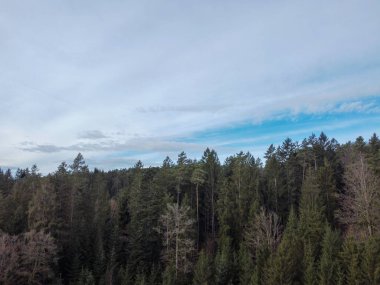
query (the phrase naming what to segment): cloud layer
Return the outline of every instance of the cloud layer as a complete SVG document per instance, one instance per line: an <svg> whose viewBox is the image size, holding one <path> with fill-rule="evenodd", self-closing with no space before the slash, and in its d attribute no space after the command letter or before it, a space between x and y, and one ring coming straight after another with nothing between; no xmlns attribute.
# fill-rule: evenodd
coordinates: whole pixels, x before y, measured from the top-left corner
<svg viewBox="0 0 380 285"><path fill-rule="evenodd" d="M146 165L156 163L166 152L173 153L181 149L195 152L212 143L207 141L200 142L199 134L224 129L232 130L242 124L250 124L256 128L274 119L309 115L358 113L375 115L379 113L378 99L380 94L380 54L379 17L380 5L378 1L347 1L343 4L331 1L279 3L254 1L213 2L138 1L36 1L3 1L0 13L0 98L2 103L0 107L0 166L11 165L26 167L36 162L44 172L52 171L60 161L70 159L81 150L90 161L102 163L108 167L120 167L123 161L133 161L138 155L147 157ZM229 133L217 139L229 141ZM347 116L340 116L341 120L349 120Z"/></svg>

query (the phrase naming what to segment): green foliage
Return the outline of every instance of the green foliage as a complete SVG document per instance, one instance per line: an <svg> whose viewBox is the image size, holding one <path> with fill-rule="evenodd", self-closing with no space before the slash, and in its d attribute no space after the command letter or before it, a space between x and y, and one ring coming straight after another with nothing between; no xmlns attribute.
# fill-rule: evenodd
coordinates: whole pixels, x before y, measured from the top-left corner
<svg viewBox="0 0 380 285"><path fill-rule="evenodd" d="M249 253L248 248L244 246L244 243L241 243L241 245L239 251L238 259L239 263L239 276L240 284L251 284L253 281L253 273L255 268L254 267L253 261Z"/></svg>
<svg viewBox="0 0 380 285"><path fill-rule="evenodd" d="M303 280L305 285L314 285L318 284L317 281L316 263L315 258L313 251L313 247L308 243L307 242L304 246L304 250L303 265L304 266L303 270L304 276Z"/></svg>
<svg viewBox="0 0 380 285"><path fill-rule="evenodd" d="M73 173L86 172L88 171L88 167L85 162L83 155L80 153L79 152L77 156L74 160L72 165L70 165L70 167Z"/></svg>
<svg viewBox="0 0 380 285"><path fill-rule="evenodd" d="M220 240L217 253L215 257L214 263L215 271L215 280L216 284L230 284L233 279L233 258L231 250L231 242L230 237L222 236Z"/></svg>
<svg viewBox="0 0 380 285"><path fill-rule="evenodd" d="M75 284L80 285L96 285L93 275L91 271L90 271L86 268L85 268L81 271L78 282Z"/></svg>
<svg viewBox="0 0 380 285"><path fill-rule="evenodd" d="M342 269L343 283L348 285L361 284L363 281L363 271L361 267L361 261L362 257L361 254L362 250L361 249L361 245L354 241L353 239L349 238L344 241L341 253L340 252L342 263L341 262Z"/></svg>
<svg viewBox="0 0 380 285"><path fill-rule="evenodd" d="M167 266L163 274L163 285L175 285L176 283L176 271L174 266L168 265L170 266Z"/></svg>
<svg viewBox="0 0 380 285"><path fill-rule="evenodd" d="M314 173L309 173L306 178L302 190L300 208L300 224L299 222L300 233L304 244L309 244L309 246L312 246L312 252L313 256L318 256L320 251L320 245L324 232L324 227L325 223L324 212L323 204L321 203L320 196L321 191L317 182L316 177Z"/></svg>
<svg viewBox="0 0 380 285"><path fill-rule="evenodd" d="M212 284L212 278L213 276L211 259L209 255L203 250L201 250L196 264L194 269L193 284L196 285L208 285Z"/></svg>
<svg viewBox="0 0 380 285"><path fill-rule="evenodd" d="M299 283L300 275L300 266L302 259L301 243L299 235L297 218L293 209L291 209L288 220L287 226L280 244L277 250L270 258L267 265L266 270L266 280L265 284L279 284L283 285L288 284L293 284L298 281Z"/></svg>
<svg viewBox="0 0 380 285"><path fill-rule="evenodd" d="M146 277L144 273L138 273L135 280L134 284L139 285L145 285L147 284Z"/></svg>
<svg viewBox="0 0 380 285"><path fill-rule="evenodd" d="M121 267L119 270L117 277L118 283L121 285L130 285L134 284L132 278L132 277L128 269L128 267Z"/></svg>
<svg viewBox="0 0 380 285"><path fill-rule="evenodd" d="M365 243L364 247L363 258L363 268L364 276L366 284L380 284L380 238L369 238Z"/></svg>
<svg viewBox="0 0 380 285"><path fill-rule="evenodd" d="M0 171L0 284L150 284L258 284L380 284L380 166L380 141L375 133L367 143L361 136L355 142L341 145L321 132L319 137L312 135L299 144L288 138L278 147L271 145L265 155L265 165L248 153L241 152L229 157L221 164L215 151L206 149L200 161L190 160L183 151L175 164L167 156L161 167L145 167L139 160L133 168L108 171L90 170L80 153L69 167L63 161L55 172L43 177L35 165L28 169L18 169L13 178L11 171Z"/></svg>
<svg viewBox="0 0 380 285"><path fill-rule="evenodd" d="M339 278L337 274L339 271L338 255L339 253L340 241L339 236L337 232L331 230L330 226L326 226L325 234L322 243L322 252L320 260L320 267L319 276L320 284L323 285L333 284L337 284Z"/></svg>
<svg viewBox="0 0 380 285"><path fill-rule="evenodd" d="M325 159L325 165L319 168L318 171L316 181L320 189L320 196L321 206L322 204L325 211L325 216L329 223L335 224L335 213L337 209L338 205L338 190L336 186L336 180L334 177L334 170L331 164Z"/></svg>
<svg viewBox="0 0 380 285"><path fill-rule="evenodd" d="M43 230L47 232L53 232L56 228L55 211L56 213L56 199L54 191L51 189L52 185L48 184L44 184L41 189L37 190L29 204L28 213L28 226L30 230L33 229L38 231Z"/></svg>
<svg viewBox="0 0 380 285"><path fill-rule="evenodd" d="M163 209L164 196L158 192L156 187L149 181L151 179L150 175L154 176L156 173L146 173L144 176L141 166L137 165L135 169L130 195L128 196L130 213L131 218L127 230L129 233L129 251L129 262L130 270L134 273L136 273L138 268L140 271L147 272L150 268L152 263L158 262L160 257L159 246L159 234L155 229L158 225L158 221Z"/></svg>

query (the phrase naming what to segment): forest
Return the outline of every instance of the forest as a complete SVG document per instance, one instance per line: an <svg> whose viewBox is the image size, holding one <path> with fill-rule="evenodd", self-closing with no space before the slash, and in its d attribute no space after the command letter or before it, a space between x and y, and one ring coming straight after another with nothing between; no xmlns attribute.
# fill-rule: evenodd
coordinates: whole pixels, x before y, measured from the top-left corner
<svg viewBox="0 0 380 285"><path fill-rule="evenodd" d="M96 169L90 170L80 152L72 163L62 162L55 171L43 176L36 165L13 172L8 169L0 169L0 284L8 285L39 284L113 284L117 285L136 284L274 284L380 284L380 141L376 133L366 139L360 137L341 144L322 133L318 136L313 134L299 143L287 137L280 146L270 145L261 160L244 151L230 156L221 163L215 150L207 148L199 160L191 159L182 151L174 161L167 157L160 167L145 167L140 160L132 168L107 171Z"/></svg>

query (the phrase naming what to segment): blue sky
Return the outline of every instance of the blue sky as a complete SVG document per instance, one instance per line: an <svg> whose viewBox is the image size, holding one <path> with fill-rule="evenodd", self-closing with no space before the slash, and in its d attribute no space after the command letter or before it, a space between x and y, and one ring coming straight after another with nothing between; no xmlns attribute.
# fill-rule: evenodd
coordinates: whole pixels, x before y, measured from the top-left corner
<svg viewBox="0 0 380 285"><path fill-rule="evenodd" d="M222 160L228 155L243 150L261 157L271 143L279 144L287 137L297 140L322 131L342 143L361 135L368 139L373 132L380 133L380 1L196 1L62 1L10 1L0 0L0 167L30 167L35 162L43 173L53 172L61 161L70 162L81 151L90 166L105 169L130 167L140 158L145 165L158 165L168 155L174 159L182 149L192 158L199 158L207 146L215 148Z"/></svg>

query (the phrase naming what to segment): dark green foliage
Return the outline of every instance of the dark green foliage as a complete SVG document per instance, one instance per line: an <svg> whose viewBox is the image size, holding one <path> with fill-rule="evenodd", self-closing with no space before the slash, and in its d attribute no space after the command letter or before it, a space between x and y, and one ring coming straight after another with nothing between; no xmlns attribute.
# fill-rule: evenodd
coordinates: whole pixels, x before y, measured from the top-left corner
<svg viewBox="0 0 380 285"><path fill-rule="evenodd" d="M364 277L366 284L380 284L380 241L379 237L375 238L370 238L365 242L362 262L363 264Z"/></svg>
<svg viewBox="0 0 380 285"><path fill-rule="evenodd" d="M319 196L321 204L325 210L324 215L329 223L335 224L335 213L337 209L338 203L338 193L336 185L336 181L334 178L334 171L330 163L325 159L325 165L319 168L316 176L316 182L320 190Z"/></svg>
<svg viewBox="0 0 380 285"><path fill-rule="evenodd" d="M219 240L218 249L215 258L214 262L215 278L215 284L231 284L233 280L233 254L231 248L231 241L229 237L223 236Z"/></svg>
<svg viewBox="0 0 380 285"><path fill-rule="evenodd" d="M340 241L339 236L337 232L331 230L330 226L326 226L325 232L322 243L322 252L320 260L319 280L321 285L337 284L339 277L337 274L339 271L339 267L338 258L340 247Z"/></svg>
<svg viewBox="0 0 380 285"><path fill-rule="evenodd" d="M357 284L361 284L364 280L364 273L361 267L361 262L362 258L361 253L362 252L361 245L357 242L350 238L344 241L341 253L340 252L342 263L341 262L342 270L342 280L343 284L352 285Z"/></svg>
<svg viewBox="0 0 380 285"><path fill-rule="evenodd" d="M304 244L307 244L312 247L312 255L315 257L319 255L320 251L320 246L324 231L325 220L324 215L324 209L323 204L321 201L321 191L318 184L317 184L316 174L312 172L306 176L302 190L300 208L300 216L299 231Z"/></svg>
<svg viewBox="0 0 380 285"><path fill-rule="evenodd" d="M310 245L310 243L305 243L307 244L304 244L303 271L304 277L302 282L306 285L314 285L318 284L316 262L313 250L313 246Z"/></svg>
<svg viewBox="0 0 380 285"><path fill-rule="evenodd" d="M208 285L212 284L213 273L212 269L212 265L210 256L203 250L201 250L196 264L194 269L193 284L196 285Z"/></svg>
<svg viewBox="0 0 380 285"><path fill-rule="evenodd" d="M253 261L249 253L248 248L245 247L243 242L241 244L238 257L239 267L239 276L240 284L251 284L253 281L254 276L253 275L255 269Z"/></svg>
<svg viewBox="0 0 380 285"><path fill-rule="evenodd" d="M130 275L129 271L127 267L121 267L119 270L117 277L118 284L123 285L130 285L134 284L132 278L131 273Z"/></svg>
<svg viewBox="0 0 380 285"><path fill-rule="evenodd" d="M80 274L78 282L75 284L80 285L96 285L95 280L92 273L86 267L84 270L83 268Z"/></svg>
<svg viewBox="0 0 380 285"><path fill-rule="evenodd" d="M176 271L174 266L167 266L163 274L163 285L175 285L176 283Z"/></svg>
<svg viewBox="0 0 380 285"><path fill-rule="evenodd" d="M133 168L105 172L98 169L90 170L80 153L69 166L63 161L55 172L43 177L35 164L29 169L18 169L13 177L10 170L0 170L0 284L150 284L258 284L380 284L380 141L375 133L368 142L361 137L342 146L322 133L318 136L312 135L299 143L288 138L279 146L270 146L265 154L265 164L245 151L228 157L222 165L215 150L206 149L200 161L191 160L181 151L175 164L167 156L161 167L144 167L140 160ZM172 215L165 209L171 204Z"/></svg>
<svg viewBox="0 0 380 285"><path fill-rule="evenodd" d="M302 260L302 251L297 218L293 209L291 209L285 231L281 242L276 252L270 257L266 270L266 280L265 284L279 284L283 285L288 284L293 284L300 281L301 277L300 275Z"/></svg>

